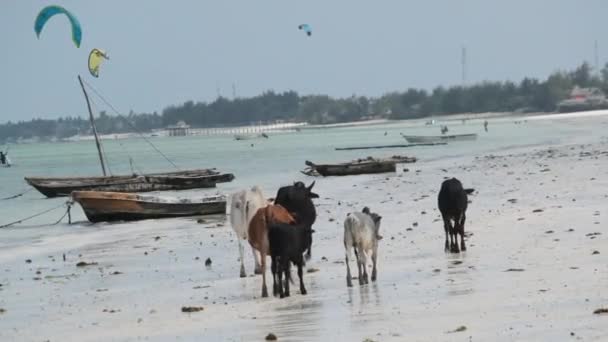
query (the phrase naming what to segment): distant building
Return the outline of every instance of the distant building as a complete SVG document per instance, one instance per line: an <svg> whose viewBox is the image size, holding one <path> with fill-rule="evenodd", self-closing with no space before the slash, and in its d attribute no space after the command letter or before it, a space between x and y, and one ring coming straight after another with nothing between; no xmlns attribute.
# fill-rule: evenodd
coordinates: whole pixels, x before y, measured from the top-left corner
<svg viewBox="0 0 608 342"><path fill-rule="evenodd" d="M572 112L588 110L603 109L608 108L608 101L601 89L595 88L582 88L575 86L572 90L568 99L561 101L557 104L559 112Z"/></svg>
<svg viewBox="0 0 608 342"><path fill-rule="evenodd" d="M169 131L169 136L187 136L189 133L190 125L188 125L183 121L179 121L176 125L172 125L167 127L168 133Z"/></svg>

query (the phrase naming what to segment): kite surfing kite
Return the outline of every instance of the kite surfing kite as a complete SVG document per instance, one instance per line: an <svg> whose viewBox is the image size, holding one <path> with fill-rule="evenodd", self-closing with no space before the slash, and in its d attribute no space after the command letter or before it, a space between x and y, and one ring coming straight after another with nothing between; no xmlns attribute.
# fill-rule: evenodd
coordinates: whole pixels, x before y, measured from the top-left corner
<svg viewBox="0 0 608 342"><path fill-rule="evenodd" d="M60 6L52 5L44 8L40 11L36 19L34 28L38 39L47 21L52 17L58 14L64 14L69 20L71 25L72 33L72 39L76 47L80 47L81 40L82 36L82 32L80 24L76 17L64 8Z"/></svg>
<svg viewBox="0 0 608 342"><path fill-rule="evenodd" d="M107 54L102 50L96 48L92 50L91 51L89 55L88 64L88 66L89 70L92 76L97 77L99 77L99 70L101 65L104 60L109 60L109 58Z"/></svg>
<svg viewBox="0 0 608 342"><path fill-rule="evenodd" d="M298 26L298 29L305 31L308 36L311 36L312 34L312 28L307 24L302 24Z"/></svg>

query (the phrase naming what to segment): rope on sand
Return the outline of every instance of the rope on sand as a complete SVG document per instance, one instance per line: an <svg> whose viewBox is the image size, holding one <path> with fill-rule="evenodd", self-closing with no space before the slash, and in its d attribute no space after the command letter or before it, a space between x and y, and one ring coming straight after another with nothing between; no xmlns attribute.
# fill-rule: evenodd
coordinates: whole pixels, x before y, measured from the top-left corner
<svg viewBox="0 0 608 342"><path fill-rule="evenodd" d="M66 212L64 213L60 219L53 224L53 225L57 225L58 224L64 219L67 214L68 218L68 223L71 224L71 206L72 206L74 202L70 200L65 203L65 204L67 208Z"/></svg>
<svg viewBox="0 0 608 342"><path fill-rule="evenodd" d="M0 198L0 200L7 200L17 198L22 196L32 190L34 188L29 188L29 189L21 193L8 197L4 198Z"/></svg>
<svg viewBox="0 0 608 342"><path fill-rule="evenodd" d="M62 204L33 215L27 217L10 223L2 225L0 225L0 229L2 228L6 228L16 224L21 223L28 220L42 215L57 209L64 206L65 204L66 203L62 203ZM69 207L68 205L68 213L69 211L70 205Z"/></svg>

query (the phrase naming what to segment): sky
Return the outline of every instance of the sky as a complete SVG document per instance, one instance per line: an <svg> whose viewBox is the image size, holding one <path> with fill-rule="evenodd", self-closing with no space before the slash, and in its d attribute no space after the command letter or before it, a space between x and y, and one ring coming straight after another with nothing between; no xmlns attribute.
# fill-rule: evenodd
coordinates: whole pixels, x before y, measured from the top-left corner
<svg viewBox="0 0 608 342"><path fill-rule="evenodd" d="M461 84L461 48L467 46L467 83L489 80L518 81L527 76L542 78L557 70L573 69L585 60L594 63L594 41L597 41L600 64L608 60L608 26L605 22L608 6L607 0L417 0L299 0L191 0L159 1L155 0L53 1L2 0L0 6L0 122L69 116L86 116L86 105L77 81L79 73L121 112L160 112L168 106L189 101L212 101L220 94L231 99L234 85L238 97L251 97L268 90L281 91L294 90L301 94L327 94L336 98L354 95L375 96L412 87L430 89L439 85ZM83 32L81 48L72 43L69 23L65 17L51 17L38 40L33 28L35 16L45 5L62 5L79 18ZM88 73L87 58L92 47L106 50L111 59L102 68L98 79ZM301 23L308 23L314 31L310 38L297 29ZM108 110L97 100L96 110Z"/></svg>

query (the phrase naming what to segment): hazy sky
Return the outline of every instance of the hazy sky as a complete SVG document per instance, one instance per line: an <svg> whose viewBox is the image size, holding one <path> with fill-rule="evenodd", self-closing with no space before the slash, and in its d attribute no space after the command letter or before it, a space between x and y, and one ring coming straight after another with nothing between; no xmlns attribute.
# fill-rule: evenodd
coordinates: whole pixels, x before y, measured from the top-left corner
<svg viewBox="0 0 608 342"><path fill-rule="evenodd" d="M459 83L461 76L461 46L466 45L468 53L468 81L497 80L519 80L525 76L545 77L556 69L571 69L584 60L594 61L594 40L598 40L600 62L604 61L608 50L608 0L417 0L291 0L93 1L31 1L1 0L0 8L0 122L85 114L86 108L76 77L80 73L121 111L152 112L189 100L210 101L216 97L218 86L222 95L231 97L234 82L238 96L253 96L270 89L277 91L295 90L302 94L319 93L335 96L366 95L377 96L389 91L418 87L430 89L435 86ZM83 29L82 46L78 49L72 44L68 19L60 17L51 18L38 40L32 27L39 10L49 4L63 5L79 18ZM86 64L89 51L95 47L107 50L111 60L102 67L100 79L89 76ZM301 23L310 23L314 32L310 39L296 28Z"/></svg>

